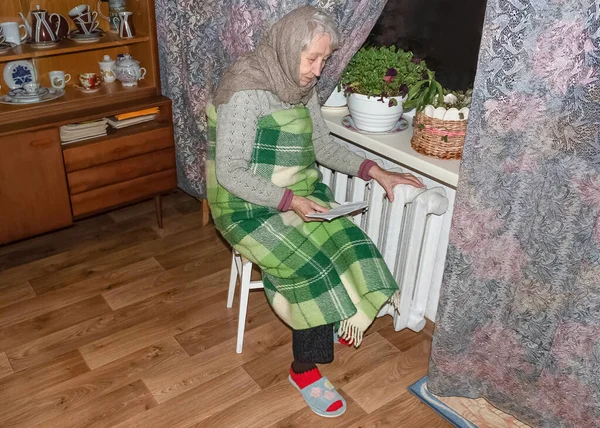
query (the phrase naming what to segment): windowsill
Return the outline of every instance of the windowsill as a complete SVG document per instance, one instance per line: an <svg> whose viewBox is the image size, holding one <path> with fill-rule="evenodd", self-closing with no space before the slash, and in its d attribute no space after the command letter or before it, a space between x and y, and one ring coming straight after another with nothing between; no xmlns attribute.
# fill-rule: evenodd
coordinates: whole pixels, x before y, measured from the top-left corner
<svg viewBox="0 0 600 428"><path fill-rule="evenodd" d="M458 181L460 164L460 160L443 160L425 156L412 149L410 142L412 135L412 126L400 133L380 135L358 133L345 128L341 123L344 116L350 113L346 109L334 109L322 108L322 114L331 132L331 133L354 144L406 167L436 180L451 187L456 188Z"/></svg>

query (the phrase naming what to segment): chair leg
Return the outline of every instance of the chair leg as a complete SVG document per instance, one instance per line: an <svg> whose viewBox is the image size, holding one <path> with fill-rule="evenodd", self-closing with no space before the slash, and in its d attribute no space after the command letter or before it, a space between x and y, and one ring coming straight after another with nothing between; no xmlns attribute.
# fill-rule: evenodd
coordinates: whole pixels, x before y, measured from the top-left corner
<svg viewBox="0 0 600 428"><path fill-rule="evenodd" d="M236 261L236 257L235 252L232 252L232 260L230 272L230 278L228 294L227 303L227 308L232 308L237 280L238 275Z"/></svg>
<svg viewBox="0 0 600 428"><path fill-rule="evenodd" d="M238 353L242 353L243 342L245 327L247 310L250 287L251 272L252 264L248 262L242 265L242 272L240 296L240 302L238 324L238 329L236 351Z"/></svg>
<svg viewBox="0 0 600 428"><path fill-rule="evenodd" d="M154 196L156 214L158 226L159 230L163 228L162 207L162 200L161 195Z"/></svg>

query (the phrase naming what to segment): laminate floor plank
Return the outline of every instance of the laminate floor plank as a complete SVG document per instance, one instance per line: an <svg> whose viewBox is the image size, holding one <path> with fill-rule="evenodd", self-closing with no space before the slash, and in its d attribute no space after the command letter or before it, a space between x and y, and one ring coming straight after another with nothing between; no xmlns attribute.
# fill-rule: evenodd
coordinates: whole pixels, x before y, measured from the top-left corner
<svg viewBox="0 0 600 428"><path fill-rule="evenodd" d="M162 268L154 261L150 259L143 259L138 262L121 267L90 278L26 300L7 306L0 311L0 328L45 314L60 308L97 295L109 290L113 290L123 284L142 276L143 277L157 271L162 272Z"/></svg>
<svg viewBox="0 0 600 428"><path fill-rule="evenodd" d="M389 325L379 329L378 333L385 338L397 348L401 351L406 351L415 346L419 346L426 342L431 342L431 337L424 331L417 333L409 329L405 329L397 332L394 330L393 325Z"/></svg>
<svg viewBox="0 0 600 428"><path fill-rule="evenodd" d="M266 389L276 384L288 381L289 369L294 358L291 346L280 346L267 353L259 358L256 358L242 366L244 369L262 389ZM320 365L321 368L330 366L328 365ZM323 371L323 374L327 376L327 372Z"/></svg>
<svg viewBox="0 0 600 428"><path fill-rule="evenodd" d="M28 281L23 282L15 284L0 288L0 308L31 298L36 296L35 292ZM0 276L1 279L1 273Z"/></svg>
<svg viewBox="0 0 600 428"><path fill-rule="evenodd" d="M177 202L173 204L174 208L183 215L187 215L192 214L201 213L202 205L200 201L195 199L190 200L185 200L181 202Z"/></svg>
<svg viewBox="0 0 600 428"><path fill-rule="evenodd" d="M296 389L286 382L282 382L264 390L259 390L250 396L239 402L234 406L229 406L200 423L196 423L190 427L197 428L207 427L250 428L262 428L273 424L293 414L297 411L307 406Z"/></svg>
<svg viewBox="0 0 600 428"><path fill-rule="evenodd" d="M40 278L31 279L34 289L40 288L44 289L57 288L83 280L90 277L99 276L113 270L123 268L148 258L158 256L165 252L171 251L199 240L208 239L212 236L210 230L199 229L192 231L183 231L161 239L152 231L143 242L132 242L130 246L121 250L109 253L101 257L66 268L52 275L46 275Z"/></svg>
<svg viewBox="0 0 600 428"><path fill-rule="evenodd" d="M222 303L226 296L226 290L205 299L200 290L201 299L190 293L180 300L178 305L167 310L162 310L149 320L122 329L102 338L79 347L80 351L90 368L94 369L156 342L164 337L171 336L191 328L214 317L216 313L222 312Z"/></svg>
<svg viewBox="0 0 600 428"><path fill-rule="evenodd" d="M29 342L72 326L89 319L112 311L110 307L101 295L97 295L61 308L15 324L0 329L0 350L4 350L23 345Z"/></svg>
<svg viewBox="0 0 600 428"><path fill-rule="evenodd" d="M201 227L202 223L202 216L199 214L191 214L193 215L182 216L181 220L176 222L163 222L163 228L159 229L157 223L153 227L154 231L160 236L163 237L171 235L187 230L194 228Z"/></svg>
<svg viewBox="0 0 600 428"><path fill-rule="evenodd" d="M193 356L189 360L165 370L163 372L145 376L143 380L159 404L167 402L176 397L199 385L203 384L223 374L258 358L266 358L273 350L283 348L291 348L291 332L278 319L251 330L245 335L243 353L237 354L235 350L235 337L207 350Z"/></svg>
<svg viewBox="0 0 600 428"><path fill-rule="evenodd" d="M66 251L82 241L82 237L107 225L115 223L107 216L96 216L76 222L73 226L50 233L24 240L8 245L0 246L0 271L5 270Z"/></svg>
<svg viewBox="0 0 600 428"><path fill-rule="evenodd" d="M156 240L159 238L151 228L146 228L123 234L119 234L112 242L106 243L111 250L102 251L94 256L88 256L79 263L71 265L58 271L35 278L30 279L30 283L38 295L51 291L108 271L114 269L126 266L131 263L140 260L131 260L124 258L116 258L112 255L129 251L130 248L145 242Z"/></svg>
<svg viewBox="0 0 600 428"><path fill-rule="evenodd" d="M325 376L339 389L373 369L373 360L380 364L397 356L401 353L387 341L379 335L373 335L364 341L358 349L339 344L334 345L335 358L333 363L319 365L320 371ZM293 357L292 350L286 347L282 349L277 349L262 358L246 363L243 367L260 387L264 389L282 381L287 381L287 376Z"/></svg>
<svg viewBox="0 0 600 428"><path fill-rule="evenodd" d="M379 335L374 334L364 338L362 343L359 348L349 347L342 345L336 345L334 362L324 367L327 376L337 388L342 388L346 385L365 375L375 367L395 358L401 353Z"/></svg>
<svg viewBox="0 0 600 428"><path fill-rule="evenodd" d="M37 278L43 278L61 272L67 268L75 266L81 263L88 262L104 255L117 251L121 248L127 248L137 241L146 239L150 237L156 239L157 235L153 232L151 228L141 228L136 230L126 233L119 229L118 232L112 230L103 232L101 230L92 236L85 237L81 237L77 244L67 250L48 257L38 259L30 263L18 266L3 272L0 276L8 282L12 282L14 278L22 278L25 280L34 280L34 290L36 283L41 281Z"/></svg>
<svg viewBox="0 0 600 428"><path fill-rule="evenodd" d="M156 257L157 262L166 270L194 261L197 258L205 254L228 248L221 240L217 239L218 233L212 226L209 230L213 232L213 233L204 240L195 242L190 244L162 254Z"/></svg>
<svg viewBox="0 0 600 428"><path fill-rule="evenodd" d="M448 422L409 391L405 391L396 398L372 413L367 415L359 421L345 426L351 428L372 428L391 427L424 428L451 428L455 426Z"/></svg>
<svg viewBox="0 0 600 428"><path fill-rule="evenodd" d="M427 372L429 350L428 346L416 346L405 352L401 352L393 358L375 366L369 371L341 388L368 413L372 413L382 406L406 392L408 386L420 379Z"/></svg>
<svg viewBox="0 0 600 428"><path fill-rule="evenodd" d="M160 405L124 421L117 425L118 428L185 428L193 426L204 427L210 426L205 420L223 409L237 408L239 402L260 392L260 388L253 381L241 368L236 368L191 389Z"/></svg>
<svg viewBox="0 0 600 428"><path fill-rule="evenodd" d="M41 422L36 428L49 427L74 428L109 428L114 426L121 421L142 413L156 406L156 402L141 381L136 381L110 393L97 398L94 402L82 407L66 412L58 417ZM23 427L31 427L31 425L23 425Z"/></svg>
<svg viewBox="0 0 600 428"><path fill-rule="evenodd" d="M233 309L226 308L231 252L212 224L202 227L202 204L178 190L163 197L164 230L157 229L153 199L77 222L71 227L0 248L0 427L164 428L215 427L382 427L433 428L450 426L440 416L418 400L405 388L427 373L433 326L429 321L422 332L394 331L392 317L386 316L375 320L358 349L335 344L335 362L319 366L348 402L348 411L338 420L316 417L287 378L292 357L291 330L277 318L260 289L250 294L242 354L236 354L239 294L238 288ZM253 279L261 278L255 268Z"/></svg>
<svg viewBox="0 0 600 428"><path fill-rule="evenodd" d="M88 249L84 242L83 248L74 248L70 251L66 251L56 255L29 263L13 267L0 273L0 286L21 282L55 273L62 273L65 268L76 266L90 259L85 256L78 256L79 253L94 252L98 245L104 245L96 241L103 241L99 236L103 236L109 240L125 233L135 233L141 229L152 231L151 227L156 220L151 220L148 215L148 219L140 218L134 218L126 222L116 223L106 228L109 230L99 230L90 239L92 249ZM207 235L205 228L197 228L172 235L161 240L154 240L144 245L136 245L123 251L114 251L96 259L97 262L109 261L113 259L122 259L127 257L129 253L140 254L139 258L133 262L169 251L201 239Z"/></svg>
<svg viewBox="0 0 600 428"><path fill-rule="evenodd" d="M204 351L218 344L237 336L239 306L235 305L230 309L222 307L220 313L210 320L175 336L176 339L186 351L189 355L194 355ZM250 293L258 295L250 297L248 307L248 313L246 317L245 332L274 320L277 318L267 301L262 290ZM224 278L224 286L228 287L229 272L225 272Z"/></svg>
<svg viewBox="0 0 600 428"><path fill-rule="evenodd" d="M11 366L7 356L5 352L0 352L0 379L4 378L12 374L13 370Z"/></svg>
<svg viewBox="0 0 600 428"><path fill-rule="evenodd" d="M186 300L193 293L175 289L157 295L150 298L104 315L98 316L30 342L22 346L8 350L7 355L15 371L37 365L42 361L50 359L65 353L85 346L99 340L123 331L127 331L131 328L150 321L169 312ZM106 351L112 353L112 348Z"/></svg>
<svg viewBox="0 0 600 428"><path fill-rule="evenodd" d="M0 408L0 426L6 426L4 421L16 411L21 410L27 410L27 407L15 405L18 403L22 403L30 397L43 390L49 388L90 371L78 351L72 351L32 368L14 373L4 378L0 379L0 400L3 404Z"/></svg>
<svg viewBox="0 0 600 428"><path fill-rule="evenodd" d="M173 338L168 338L160 342L139 351L126 356L102 367L89 371L28 396L18 402L9 418L5 418L4 423L10 424L15 423L35 426L49 419L58 419L68 411L79 409L94 402L102 396L140 380L144 375L162 371L164 368L189 358ZM18 400L12 400L16 405Z"/></svg>
<svg viewBox="0 0 600 428"><path fill-rule="evenodd" d="M103 290L107 289L111 286L111 282L101 277L94 277L51 292L12 304L5 307L0 311L0 328L1 328L33 318L94 296L100 294Z"/></svg>
<svg viewBox="0 0 600 428"><path fill-rule="evenodd" d="M181 285L186 285L200 287L207 296L226 289L229 281L229 271L224 271L228 266L223 259L219 259L208 268L198 260L169 270L143 277L131 282L121 284L119 287L108 290L103 293L103 297L107 300L113 310L119 309L159 294ZM213 261L213 254L206 258Z"/></svg>
<svg viewBox="0 0 600 428"><path fill-rule="evenodd" d="M317 415L306 406L286 417L270 425L269 428L303 428L307 427L314 428L348 427L356 421L362 420L369 415L345 393L341 390L341 394L347 402L347 410L343 415L335 419L325 418ZM405 425L393 425L393 427L399 427L404 426L408 428L411 426ZM299 398L300 393L297 393ZM426 426L421 427L425 428Z"/></svg>
<svg viewBox="0 0 600 428"><path fill-rule="evenodd" d="M107 215L110 218L115 222L123 222L133 218L138 218L143 216L155 214L155 206L154 199L150 199L145 201L115 210L110 211ZM173 204L169 203L170 199L164 195L162 199L163 213L170 206Z"/></svg>

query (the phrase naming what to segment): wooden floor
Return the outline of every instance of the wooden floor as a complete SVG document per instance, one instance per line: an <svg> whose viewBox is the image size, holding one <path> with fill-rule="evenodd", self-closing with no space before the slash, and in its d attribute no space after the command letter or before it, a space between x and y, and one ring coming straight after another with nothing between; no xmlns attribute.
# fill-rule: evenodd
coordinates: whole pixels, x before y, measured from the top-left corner
<svg viewBox="0 0 600 428"><path fill-rule="evenodd" d="M164 230L157 229L152 200L79 222L70 228L0 248L0 427L123 427L307 427L451 427L405 388L427 373L432 329L416 334L409 331L395 332L387 316L376 321L359 349L336 345L336 362L321 368L349 403L346 414L334 420L314 416L295 389L287 382L287 371L292 358L290 331L274 316L261 291L252 291L243 354L235 354L237 307L225 309L231 253L211 225L201 228L200 203L177 191L164 199Z"/></svg>

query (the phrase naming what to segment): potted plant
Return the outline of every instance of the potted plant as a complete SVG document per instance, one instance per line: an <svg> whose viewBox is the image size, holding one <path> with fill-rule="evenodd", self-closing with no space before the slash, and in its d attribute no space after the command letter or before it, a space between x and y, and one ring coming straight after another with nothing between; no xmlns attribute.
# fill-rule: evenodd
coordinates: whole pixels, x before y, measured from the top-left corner
<svg viewBox="0 0 600 428"><path fill-rule="evenodd" d="M433 99L436 93L430 93L431 88L437 92L433 74L427 67L425 62L414 58L412 52L397 50L395 46L387 47L377 47L367 46L360 49L351 60L342 75L340 82L348 98L348 107L356 127L363 130L373 132L385 132L393 129L403 112L403 103L408 102L416 106L423 103L429 94L428 100Z"/></svg>

